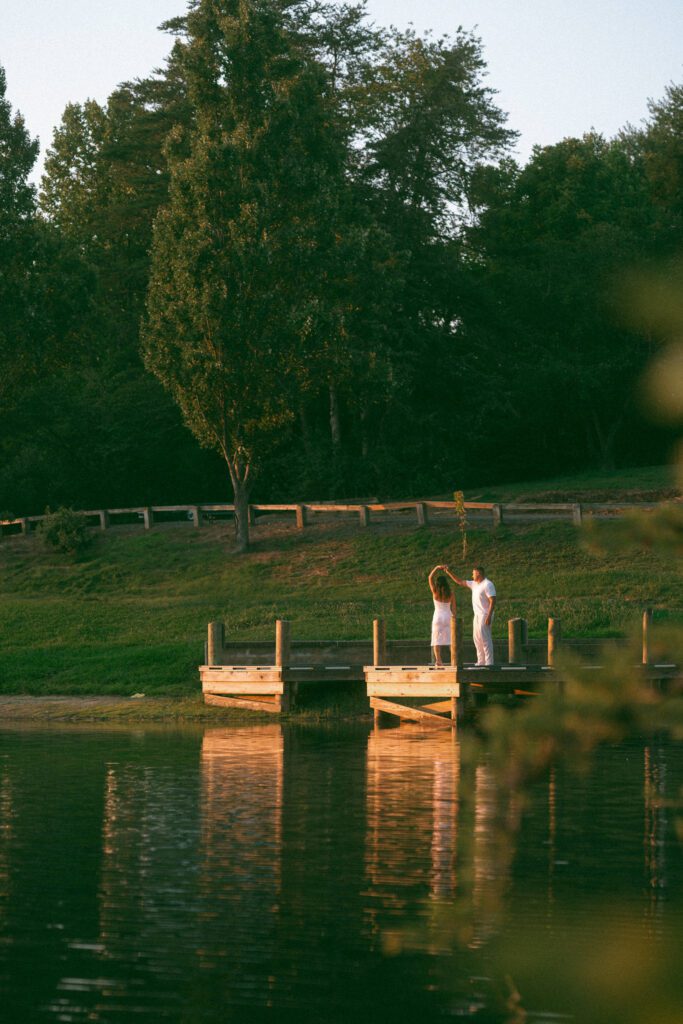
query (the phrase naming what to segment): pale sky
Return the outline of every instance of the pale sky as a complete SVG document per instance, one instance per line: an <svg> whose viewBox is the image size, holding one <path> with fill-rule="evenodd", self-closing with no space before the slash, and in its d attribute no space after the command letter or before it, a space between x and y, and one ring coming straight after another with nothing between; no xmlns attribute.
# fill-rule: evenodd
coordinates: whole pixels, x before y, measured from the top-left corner
<svg viewBox="0 0 683 1024"><path fill-rule="evenodd" d="M534 144L546 145L593 128L610 137L627 123L638 124L647 116L647 98L662 98L667 83L683 81L683 0L369 0L368 11L377 24L413 25L419 33L430 28L437 35L454 32L459 25L480 35L488 68L487 84L498 92L497 103L509 116L508 126L522 133L516 155L524 161ZM164 61L172 39L156 29L163 20L186 11L184 0L0 0L0 63L7 72L7 96L14 109L22 112L32 135L41 138L41 160L67 103L93 98L103 103L120 81L144 76Z"/></svg>

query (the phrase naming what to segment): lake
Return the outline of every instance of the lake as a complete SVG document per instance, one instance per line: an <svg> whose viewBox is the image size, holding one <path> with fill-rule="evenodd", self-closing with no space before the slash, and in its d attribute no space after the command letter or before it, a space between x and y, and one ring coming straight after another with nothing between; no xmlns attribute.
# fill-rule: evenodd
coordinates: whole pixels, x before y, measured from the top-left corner
<svg viewBox="0 0 683 1024"><path fill-rule="evenodd" d="M559 767L523 795L510 793L499 782L485 755L465 756L457 736L408 726L377 731L367 726L284 726L270 724L224 728L12 728L0 732L0 1018L7 1022L281 1022L427 1022L454 1019L502 1023L574 1021L586 1024L670 1024L683 1018L680 961L683 917L681 795L683 750L665 739L635 740L598 750L590 773Z"/></svg>

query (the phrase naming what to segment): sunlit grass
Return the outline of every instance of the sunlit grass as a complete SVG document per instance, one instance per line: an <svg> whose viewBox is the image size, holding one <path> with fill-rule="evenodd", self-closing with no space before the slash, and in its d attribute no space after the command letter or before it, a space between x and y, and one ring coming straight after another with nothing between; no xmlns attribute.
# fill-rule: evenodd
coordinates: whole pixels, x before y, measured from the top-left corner
<svg viewBox="0 0 683 1024"><path fill-rule="evenodd" d="M0 545L0 572L3 618L0 648L0 689L6 693L195 693L208 620L224 620L230 638L271 640L277 617L291 619L294 639L370 639L373 617L384 616L390 639L428 637L432 606L425 579L436 562L448 561L457 573L468 576L473 563L485 564L501 595L495 633L505 637L508 617L526 616L532 635L544 636L548 616L562 617L565 636L607 636L623 634L639 620L644 605L652 605L663 616L679 615L682 604L679 581L664 557L646 548L626 555L593 553L569 523L547 523L511 528L469 530L469 563L461 564L458 528L443 523L422 531L411 524L360 531L355 525L315 526L301 534L285 521L255 528L253 552L240 556L231 555L232 532L222 526L195 531L188 527L164 528L148 533L133 529L98 536L86 554L76 559L45 550L34 538L14 538ZM459 590L460 607L468 622L468 594Z"/></svg>

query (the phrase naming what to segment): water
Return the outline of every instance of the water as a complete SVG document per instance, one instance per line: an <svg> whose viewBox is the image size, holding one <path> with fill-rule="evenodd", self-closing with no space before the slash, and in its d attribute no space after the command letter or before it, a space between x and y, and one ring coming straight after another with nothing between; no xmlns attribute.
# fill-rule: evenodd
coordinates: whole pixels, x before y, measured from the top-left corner
<svg viewBox="0 0 683 1024"><path fill-rule="evenodd" d="M271 724L239 728L116 731L87 729L19 730L0 732L0 1018L4 1022L262 1022L428 1022L454 1018L511 1024L560 1021L665 1024L682 1019L683 993L680 968L683 864L676 830L683 752L665 741L633 742L600 750L590 775L557 769L522 800L502 789L486 759L466 764L456 737L407 726L376 732L363 728L285 727Z"/></svg>

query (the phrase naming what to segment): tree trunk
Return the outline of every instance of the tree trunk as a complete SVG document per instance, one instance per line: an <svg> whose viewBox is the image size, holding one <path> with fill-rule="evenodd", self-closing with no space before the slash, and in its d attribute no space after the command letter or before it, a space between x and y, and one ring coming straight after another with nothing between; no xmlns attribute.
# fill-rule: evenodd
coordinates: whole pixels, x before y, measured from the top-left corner
<svg viewBox="0 0 683 1024"><path fill-rule="evenodd" d="M234 494L235 522L236 552L242 553L248 550L250 534L249 517L249 499L251 488L251 465L238 458L227 460Z"/></svg>
<svg viewBox="0 0 683 1024"><path fill-rule="evenodd" d="M599 418L597 412L593 411L591 418L593 427L592 434L593 445L601 470L610 471L614 469L615 465L614 454L617 436L623 421L623 416L616 417L609 426L604 427Z"/></svg>
<svg viewBox="0 0 683 1024"><path fill-rule="evenodd" d="M341 443L341 436L338 401L336 388L334 384L330 384L329 388L330 410L330 425L332 445L335 451L339 450Z"/></svg>

